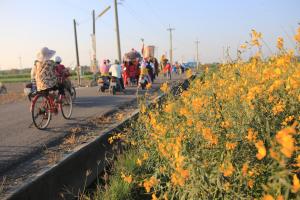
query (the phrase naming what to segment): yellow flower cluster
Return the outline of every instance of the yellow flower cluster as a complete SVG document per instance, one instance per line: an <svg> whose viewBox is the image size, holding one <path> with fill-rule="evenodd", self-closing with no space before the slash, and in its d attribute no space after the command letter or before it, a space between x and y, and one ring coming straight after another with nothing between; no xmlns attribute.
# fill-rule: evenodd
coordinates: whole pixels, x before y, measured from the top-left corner
<svg viewBox="0 0 300 200"><path fill-rule="evenodd" d="M182 92L181 97L175 97L169 94L170 88L166 82L159 88L166 94L167 100L159 107L142 112L137 122L137 129L130 136L137 144L139 157L134 161L141 170L133 177L140 182L141 187L155 199L163 199L166 193L176 199L205 199L209 198L230 199L269 199L300 198L300 187L299 178L296 173L300 172L300 155L299 151L300 139L299 129L300 113L300 64L293 52L284 49L284 38L278 38L277 45L279 53L268 58L257 56L250 57L247 61L232 62L204 69L200 77L191 82L188 90ZM262 34L252 29L251 34L251 41L240 47L245 50L258 47L258 55L261 55ZM300 28L297 37L300 43Z"/></svg>

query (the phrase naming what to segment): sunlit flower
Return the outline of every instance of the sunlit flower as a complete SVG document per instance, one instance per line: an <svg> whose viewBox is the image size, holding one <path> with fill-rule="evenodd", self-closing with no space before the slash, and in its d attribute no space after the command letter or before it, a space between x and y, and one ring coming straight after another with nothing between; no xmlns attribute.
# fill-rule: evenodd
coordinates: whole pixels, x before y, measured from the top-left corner
<svg viewBox="0 0 300 200"><path fill-rule="evenodd" d="M277 40L277 47L279 50L283 49L284 41L282 37L279 37Z"/></svg>
<svg viewBox="0 0 300 200"><path fill-rule="evenodd" d="M244 177L248 174L247 173L249 166L247 162L245 164L244 162L242 169L242 173Z"/></svg>
<svg viewBox="0 0 300 200"><path fill-rule="evenodd" d="M259 160L263 159L266 155L266 150L264 144L262 140L259 140L259 141L255 143L256 149L257 147L258 153L256 155L257 159Z"/></svg>
<svg viewBox="0 0 300 200"><path fill-rule="evenodd" d="M169 91L169 87L167 82L165 82L165 84L164 82L160 88L161 91L165 93L167 93Z"/></svg>
<svg viewBox="0 0 300 200"><path fill-rule="evenodd" d="M293 175L293 180L292 191L293 193L297 193L299 191L300 187L300 182L296 174Z"/></svg>
<svg viewBox="0 0 300 200"><path fill-rule="evenodd" d="M290 158L292 155L295 149L294 142L295 144L295 141L292 134L295 134L296 132L294 128L290 127L280 130L276 135L276 139L277 141L281 146L281 151L286 157Z"/></svg>
<svg viewBox="0 0 300 200"><path fill-rule="evenodd" d="M274 200L273 196L269 194L267 194L263 196L262 200Z"/></svg>
<svg viewBox="0 0 300 200"><path fill-rule="evenodd" d="M249 130L248 128L248 135L246 137L249 142L255 142L257 137L257 134L259 133L252 131L254 130L250 128Z"/></svg>
<svg viewBox="0 0 300 200"><path fill-rule="evenodd" d="M126 182L130 184L132 181L132 176L131 175L127 176L122 172L121 171L121 176L125 182Z"/></svg>
<svg viewBox="0 0 300 200"><path fill-rule="evenodd" d="M158 198L157 198L155 193L153 193L151 197L152 197L152 200L158 200Z"/></svg>
<svg viewBox="0 0 300 200"><path fill-rule="evenodd" d="M221 174L222 172L225 177L230 177L233 173L235 170L231 162L225 162L227 163L223 163L220 168Z"/></svg>

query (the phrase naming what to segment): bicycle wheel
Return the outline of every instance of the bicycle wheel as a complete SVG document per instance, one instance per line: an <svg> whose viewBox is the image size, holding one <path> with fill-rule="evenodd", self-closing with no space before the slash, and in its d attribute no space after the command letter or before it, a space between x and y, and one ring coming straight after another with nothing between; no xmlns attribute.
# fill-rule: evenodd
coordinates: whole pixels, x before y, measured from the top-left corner
<svg viewBox="0 0 300 200"><path fill-rule="evenodd" d="M67 91L65 91L65 95L60 95L60 106L62 114L65 119L70 119L71 115L72 115L73 103L71 94Z"/></svg>
<svg viewBox="0 0 300 200"><path fill-rule="evenodd" d="M49 101L47 97L43 95L37 95L37 96L33 98L31 110L33 123L37 129L43 130L46 129L50 122L51 118L51 107Z"/></svg>
<svg viewBox="0 0 300 200"><path fill-rule="evenodd" d="M72 98L73 102L76 98L76 91L75 87L72 86L71 89L70 93L71 93Z"/></svg>

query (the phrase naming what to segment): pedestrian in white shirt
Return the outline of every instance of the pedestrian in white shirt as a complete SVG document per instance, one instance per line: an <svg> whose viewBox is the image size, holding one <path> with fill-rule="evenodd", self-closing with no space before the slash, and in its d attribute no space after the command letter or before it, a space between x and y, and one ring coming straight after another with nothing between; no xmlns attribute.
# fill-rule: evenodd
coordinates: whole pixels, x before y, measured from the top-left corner
<svg viewBox="0 0 300 200"><path fill-rule="evenodd" d="M123 89L124 89L124 85L122 79L122 70L121 65L120 65L118 60L115 60L114 64L112 64L109 70L109 72L112 74L110 75L117 78L117 84L119 84L119 86Z"/></svg>

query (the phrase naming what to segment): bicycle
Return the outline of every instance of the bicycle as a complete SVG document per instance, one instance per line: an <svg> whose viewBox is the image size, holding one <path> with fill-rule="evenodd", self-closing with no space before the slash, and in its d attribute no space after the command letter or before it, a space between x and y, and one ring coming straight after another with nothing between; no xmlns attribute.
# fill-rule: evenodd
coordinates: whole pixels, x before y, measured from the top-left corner
<svg viewBox="0 0 300 200"><path fill-rule="evenodd" d="M31 108L30 108L32 116L33 123L37 129L43 130L47 128L50 122L52 115L53 114L57 115L59 110L61 110L62 116L66 119L70 119L71 115L72 115L73 103L72 98L70 94L66 89L64 95L60 94L59 96L55 91L49 91L37 92L35 96L33 98L31 102Z"/></svg>

